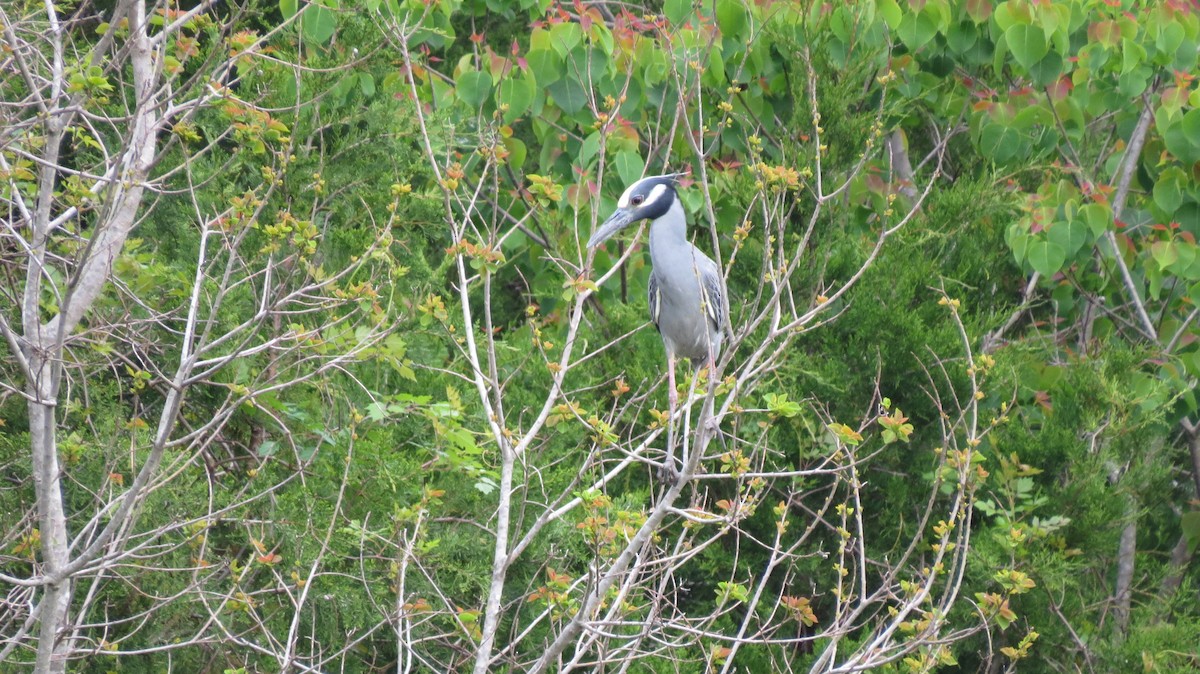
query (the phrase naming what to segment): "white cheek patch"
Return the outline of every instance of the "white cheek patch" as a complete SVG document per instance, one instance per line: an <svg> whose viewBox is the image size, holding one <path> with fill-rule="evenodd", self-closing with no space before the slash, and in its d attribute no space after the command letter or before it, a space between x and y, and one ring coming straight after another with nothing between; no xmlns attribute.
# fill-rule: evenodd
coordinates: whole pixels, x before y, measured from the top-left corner
<svg viewBox="0 0 1200 674"><path fill-rule="evenodd" d="M638 183L630 186L621 196L617 204L619 208L626 208L629 206L631 195Z"/></svg>
<svg viewBox="0 0 1200 674"><path fill-rule="evenodd" d="M654 203L665 194L668 189L666 185L659 183L651 191L646 200L646 203Z"/></svg>

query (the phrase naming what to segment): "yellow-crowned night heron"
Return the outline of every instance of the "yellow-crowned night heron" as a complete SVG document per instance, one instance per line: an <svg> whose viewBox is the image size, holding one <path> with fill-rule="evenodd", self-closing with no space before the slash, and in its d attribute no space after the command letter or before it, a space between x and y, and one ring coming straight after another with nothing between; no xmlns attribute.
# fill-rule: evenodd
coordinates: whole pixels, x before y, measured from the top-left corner
<svg viewBox="0 0 1200 674"><path fill-rule="evenodd" d="M669 399L672 416L678 404L674 370L676 357L688 357L694 366L714 365L721 346L725 295L722 275L716 263L687 240L686 216L675 189L678 174L643 178L629 186L618 201L618 208L597 230L588 241L588 248L595 247L619 231L641 220L650 220L649 246L652 265L648 287L650 315L662 338L668 359Z"/></svg>

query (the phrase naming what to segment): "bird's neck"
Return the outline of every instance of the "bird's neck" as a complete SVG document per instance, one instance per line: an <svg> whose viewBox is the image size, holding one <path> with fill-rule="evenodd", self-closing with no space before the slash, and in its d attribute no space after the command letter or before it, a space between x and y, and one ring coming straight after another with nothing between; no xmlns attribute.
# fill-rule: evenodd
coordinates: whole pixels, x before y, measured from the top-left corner
<svg viewBox="0 0 1200 674"><path fill-rule="evenodd" d="M687 233L686 216L678 200L676 200L664 215L654 220L651 225L649 236L652 261L656 261L656 249L661 254L667 251L677 249L687 242Z"/></svg>

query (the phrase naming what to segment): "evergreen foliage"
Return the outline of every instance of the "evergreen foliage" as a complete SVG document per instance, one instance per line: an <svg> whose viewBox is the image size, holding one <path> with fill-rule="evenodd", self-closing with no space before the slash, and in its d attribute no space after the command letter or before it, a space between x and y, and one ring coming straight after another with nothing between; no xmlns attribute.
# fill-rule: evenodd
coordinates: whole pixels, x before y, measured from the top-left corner
<svg viewBox="0 0 1200 674"><path fill-rule="evenodd" d="M1199 13L1187 3L1089 0L623 3L540 0L360 0L40 4L22 0L0 10L0 294L0 545L0 671L627 671L1193 671L1199 666L1200 377L1200 173ZM726 270L734 335L717 367L680 373L686 409L671 421L661 340L647 324L645 236L586 250L587 237L632 180L676 170L693 240ZM692 450L679 485L656 477L669 442Z"/></svg>

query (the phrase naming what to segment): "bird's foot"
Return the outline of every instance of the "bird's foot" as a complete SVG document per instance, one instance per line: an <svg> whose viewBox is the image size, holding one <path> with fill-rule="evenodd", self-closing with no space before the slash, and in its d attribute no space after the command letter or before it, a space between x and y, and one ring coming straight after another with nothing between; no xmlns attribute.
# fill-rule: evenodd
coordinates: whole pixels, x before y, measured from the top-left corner
<svg viewBox="0 0 1200 674"><path fill-rule="evenodd" d="M661 482L668 486L676 484L680 481L681 474L674 459L669 459L658 468L656 477Z"/></svg>

